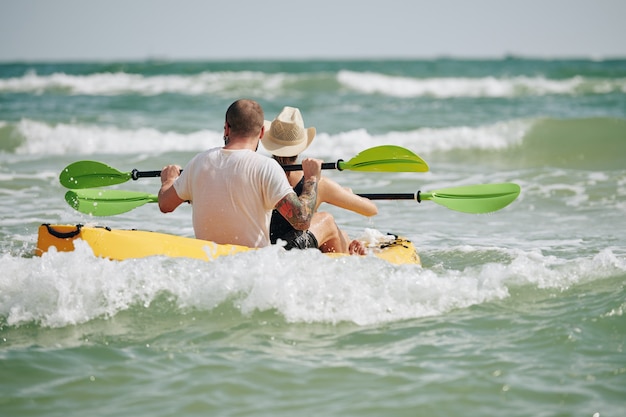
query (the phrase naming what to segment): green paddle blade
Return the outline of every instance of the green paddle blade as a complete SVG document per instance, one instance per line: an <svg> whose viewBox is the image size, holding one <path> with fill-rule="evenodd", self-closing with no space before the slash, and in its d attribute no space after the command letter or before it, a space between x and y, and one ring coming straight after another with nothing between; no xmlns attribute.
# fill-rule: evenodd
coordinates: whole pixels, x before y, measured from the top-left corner
<svg viewBox="0 0 626 417"><path fill-rule="evenodd" d="M500 183L496 184L487 184L456 187L442 189L426 193L420 193L418 197L422 200L431 200L450 209L466 213L487 213L499 210L507 206L517 198L520 192L519 185L512 183Z"/></svg>
<svg viewBox="0 0 626 417"><path fill-rule="evenodd" d="M123 183L131 179L131 172L124 173L103 163L95 161L78 161L69 165L60 173L59 180L64 187L71 189L80 189L91 188L114 185Z"/></svg>
<svg viewBox="0 0 626 417"><path fill-rule="evenodd" d="M65 195L65 199L70 206L82 213L97 216L109 216L124 213L132 210L147 203L158 201L158 196L151 194L131 191L96 189L87 189L83 190L70 190Z"/></svg>
<svg viewBox="0 0 626 417"><path fill-rule="evenodd" d="M339 161L337 169L342 170L389 172L427 172L429 169L428 164L417 155L411 151L402 147L391 145L384 145L367 149L361 152L347 162Z"/></svg>

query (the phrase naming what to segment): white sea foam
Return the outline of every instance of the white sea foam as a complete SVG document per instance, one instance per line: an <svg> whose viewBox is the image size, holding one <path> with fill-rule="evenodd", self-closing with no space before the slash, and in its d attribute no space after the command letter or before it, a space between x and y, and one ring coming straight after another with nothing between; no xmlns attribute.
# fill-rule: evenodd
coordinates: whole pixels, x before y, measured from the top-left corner
<svg viewBox="0 0 626 417"><path fill-rule="evenodd" d="M194 74L145 75L121 72L105 72L86 75L75 75L63 73L40 75L32 70L22 76L0 79L0 91L41 94L53 91L69 94L105 95L135 94L147 96L170 93L189 95L220 94L239 92L255 95L270 97L293 81L319 77L316 73L308 74L266 73L253 71L225 72L202 72ZM626 92L626 78L598 79L579 76L563 79L551 79L540 76L519 76L503 77L489 76L473 78L465 77L417 77L397 76L374 72L359 72L341 69L336 75L337 81L345 87L367 94L380 94L397 97L416 97L427 96L440 98L463 97L507 97L555 94L606 94L614 92Z"/></svg>
<svg viewBox="0 0 626 417"><path fill-rule="evenodd" d="M349 322L366 325L445 314L452 310L510 297L510 288L522 286L562 289L595 280L623 274L626 269L625 261L607 249L590 258L566 260L535 251L488 249L509 257L510 261L487 262L460 270L447 269L438 267L395 266L375 258L360 259L356 257L330 259L316 251L294 251L286 253L276 246L223 258L211 263L185 259L148 258L118 262L95 258L85 244L79 242L74 253L49 252L40 258L20 258L5 254L0 257L4 275L0 278L0 314L10 326L36 322L52 328L82 323L101 317L109 317L135 306L149 307L155 300L165 294L181 309L191 308L208 311L225 304L234 306L244 315L276 309L289 322L330 323ZM469 248L469 256L479 257L483 249Z"/></svg>
<svg viewBox="0 0 626 417"><path fill-rule="evenodd" d="M122 72L108 73L97 73L86 75L73 75L62 73L56 73L49 75L38 75L35 71L31 71L22 76L4 79L0 79L0 91L11 92L23 92L41 94L47 91L57 91L72 94L97 95L120 95L125 94L154 95L172 93L191 95L218 94L225 92L245 91L249 94L253 94L270 91L291 76L283 74L266 74L259 72L248 71L234 72L205 72L189 75L155 75L149 76Z"/></svg>
<svg viewBox="0 0 626 417"><path fill-rule="evenodd" d="M398 97L416 97L427 96L441 98L464 97L511 97L528 95L567 94L587 93L602 94L618 91L626 91L626 79L592 80L578 76L560 80L548 79L544 77L530 77L526 76L508 77L496 77L492 76L476 78L458 77L442 78L444 77L424 78L402 77L370 72L358 72L343 70L337 74L338 81L345 86L360 92L371 94L380 94Z"/></svg>
<svg viewBox="0 0 626 417"><path fill-rule="evenodd" d="M60 154L78 154L83 155L107 153L115 154L156 153L174 151L199 151L223 144L222 132L203 130L189 133L163 132L152 128L124 129L116 127L81 124L61 124L51 125L38 121L25 119L16 124L16 133L24 139L15 152L22 155ZM316 139L305 154L311 156L339 159L350 157L365 149L383 144L401 146L412 150L419 144L419 154L428 154L435 151L448 151L458 149L468 149L497 150L518 145L533 122L520 120L475 127L423 128L405 132L391 132L375 135L361 129L333 134L318 132ZM259 152L266 152L261 147Z"/></svg>
<svg viewBox="0 0 626 417"><path fill-rule="evenodd" d="M530 120L515 120L488 125L471 127L466 126L437 128L421 128L414 130L399 132L393 131L381 134L370 134L365 128L331 135L324 133L318 133L314 142L306 151L306 155L317 156L324 156L332 158L345 158L350 155L355 155L362 150L383 144L401 146L415 151L422 155L426 155L436 152L446 152L456 150L501 150L520 145L525 134L532 126L534 122Z"/></svg>
<svg viewBox="0 0 626 417"><path fill-rule="evenodd" d="M205 130L186 134L174 132L163 132L150 128L142 128L132 130L101 126L76 124L59 124L52 126L42 122L30 120L21 120L17 126L17 131L24 139L23 143L17 148L16 153L21 154L81 154L85 155L106 153L117 154L131 154L142 152L157 153L161 151L199 151L211 146L218 146L222 141L222 134Z"/></svg>

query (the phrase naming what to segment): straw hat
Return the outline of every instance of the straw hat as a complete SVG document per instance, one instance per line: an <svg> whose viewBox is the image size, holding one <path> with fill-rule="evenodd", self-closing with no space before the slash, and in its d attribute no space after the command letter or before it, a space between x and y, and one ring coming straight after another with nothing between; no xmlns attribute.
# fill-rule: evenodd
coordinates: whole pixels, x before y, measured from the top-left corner
<svg viewBox="0 0 626 417"><path fill-rule="evenodd" d="M316 133L315 127L304 128L304 123L299 109L293 107L285 106L275 119L272 122L264 121L265 133L261 141L263 147L274 155L281 156L296 156L306 149L311 143Z"/></svg>

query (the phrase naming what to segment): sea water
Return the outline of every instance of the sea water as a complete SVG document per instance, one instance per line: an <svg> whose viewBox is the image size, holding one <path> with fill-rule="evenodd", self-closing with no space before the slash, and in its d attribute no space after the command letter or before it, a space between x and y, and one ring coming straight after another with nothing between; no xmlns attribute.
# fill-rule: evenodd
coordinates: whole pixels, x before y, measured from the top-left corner
<svg viewBox="0 0 626 417"><path fill-rule="evenodd" d="M324 416L620 416L626 414L626 236L626 60L534 60L511 57L499 60L316 61L0 63L0 409L3 416L133 415ZM157 170L172 162L183 166L195 153L222 144L224 112L232 101L244 97L259 100L270 120L286 105L300 107L306 126L316 126L318 136L304 154L328 161L348 160L369 147L392 144L409 148L431 165L428 173L323 172L357 193L434 191L463 185L516 182L522 193L511 205L494 213L475 215L453 211L432 201L378 200L379 214L371 219L322 204L353 238L371 229L407 236L419 250L423 265L392 265L372 257L331 259L313 251L285 252L275 246L210 262L156 257L118 262L95 258L86 244L78 244L76 252L33 256L38 226L43 223L92 224L193 236L190 206L164 216L153 203L114 217L89 217L71 209L57 178L64 167L78 160L97 160L120 170ZM160 180L147 178L111 188L157 193Z"/></svg>

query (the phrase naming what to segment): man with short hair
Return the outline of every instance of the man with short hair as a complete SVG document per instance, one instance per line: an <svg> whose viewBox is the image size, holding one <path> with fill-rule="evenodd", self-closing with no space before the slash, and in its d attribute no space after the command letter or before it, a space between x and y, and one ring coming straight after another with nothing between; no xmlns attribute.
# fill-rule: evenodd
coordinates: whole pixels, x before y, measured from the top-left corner
<svg viewBox="0 0 626 417"><path fill-rule="evenodd" d="M159 209L165 213L174 211L182 202L189 201L192 205L192 218L196 238L213 241L219 244L234 244L257 248L270 245L269 228L271 214L274 207L297 230L307 230L315 210L318 180L321 176L321 160L309 158L302 160L304 176L304 189L301 195L297 196L287 179L284 171L276 161L255 152L265 132L263 110L259 103L245 98L231 104L226 113L224 129L224 146L207 150L195 156L182 171L178 165L167 165L161 172L161 186L158 196Z"/></svg>

